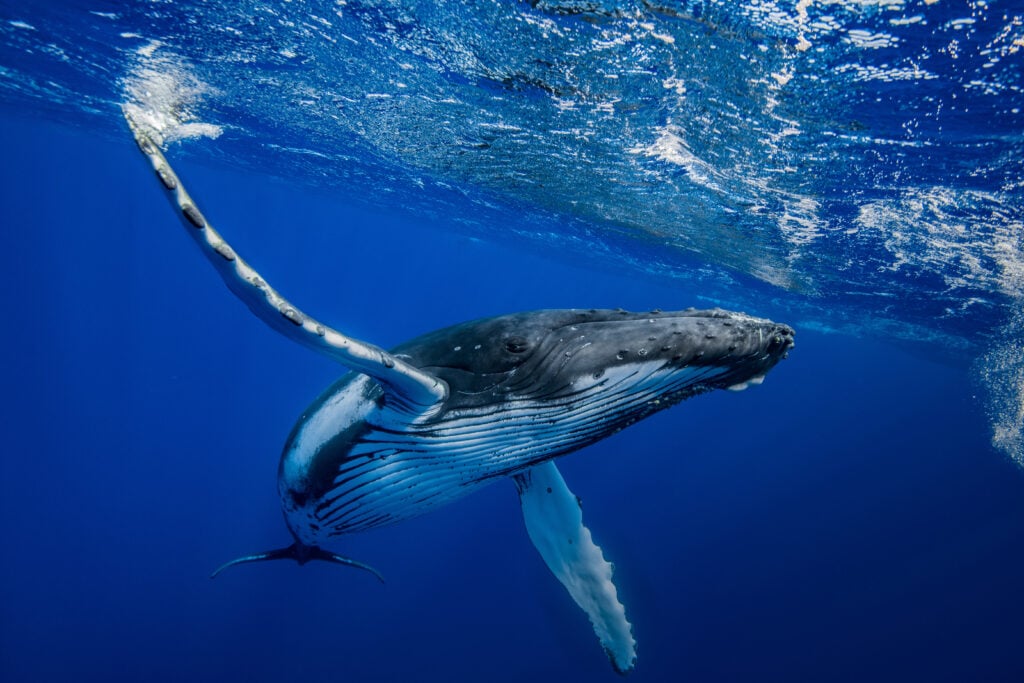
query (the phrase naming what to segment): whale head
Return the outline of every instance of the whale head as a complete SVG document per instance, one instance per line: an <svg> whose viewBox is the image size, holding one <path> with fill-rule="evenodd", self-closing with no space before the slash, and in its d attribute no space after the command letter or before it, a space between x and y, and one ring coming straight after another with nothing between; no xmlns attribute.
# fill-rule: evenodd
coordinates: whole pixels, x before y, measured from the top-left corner
<svg viewBox="0 0 1024 683"><path fill-rule="evenodd" d="M506 400L560 401L572 397L596 399L601 386L631 403L647 395L670 404L694 394L718 388L740 389L760 382L768 371L794 346L794 331L786 325L720 309L638 313L621 310L571 309L519 313L460 324L420 337L394 350L449 383L448 409L494 404ZM630 397L628 387L639 393Z"/></svg>

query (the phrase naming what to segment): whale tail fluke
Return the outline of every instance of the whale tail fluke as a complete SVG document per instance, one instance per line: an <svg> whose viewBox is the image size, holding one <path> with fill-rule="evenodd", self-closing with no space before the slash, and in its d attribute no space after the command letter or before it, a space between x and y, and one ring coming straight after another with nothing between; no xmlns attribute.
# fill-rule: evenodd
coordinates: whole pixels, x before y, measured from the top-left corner
<svg viewBox="0 0 1024 683"><path fill-rule="evenodd" d="M309 546L296 542L290 546L239 557L223 564L210 574L210 579L214 578L227 568L240 564L283 559L293 560L302 565L312 560L319 560L353 567L364 570L372 574L384 584L384 578L377 570L361 562L326 551L317 546Z"/></svg>

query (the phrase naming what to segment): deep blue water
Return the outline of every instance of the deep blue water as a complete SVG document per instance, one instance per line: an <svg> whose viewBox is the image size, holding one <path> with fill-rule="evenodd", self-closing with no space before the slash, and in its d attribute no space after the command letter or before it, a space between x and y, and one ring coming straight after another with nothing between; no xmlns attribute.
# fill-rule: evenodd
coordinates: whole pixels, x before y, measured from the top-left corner
<svg viewBox="0 0 1024 683"><path fill-rule="evenodd" d="M339 540L336 550L380 569L388 583L336 566L276 562L237 568L211 582L209 572L230 557L289 543L275 482L280 449L298 414L344 370L270 331L229 293L183 231L121 119L120 104L140 106L208 218L249 262L304 310L356 337L387 347L446 324L514 311L562 307L645 310L726 305L795 325L798 347L758 388L697 397L560 461L559 467L584 504L587 524L610 561L639 646L634 681L1024 681L1024 475L1021 440L1024 124L1024 8L1013 2L873 2L842 6L764 2L596 3L180 2L10 3L0 0L0 287L8 306L0 342L5 394L0 512L0 681L617 681L584 616L543 564L525 533L514 487L505 481L421 518Z"/></svg>
<svg viewBox="0 0 1024 683"><path fill-rule="evenodd" d="M210 582L207 573L229 557L286 542L274 481L279 448L295 417L340 369L268 331L229 295L178 225L128 136L116 143L7 112L0 142L6 154L2 283L9 307L3 340L6 395L0 664L6 681L211 680L614 680L582 614L550 576L525 536L512 483L503 483L420 519L345 540L340 550L380 568L389 582L335 567L278 563L242 568ZM584 501L589 526L612 560L640 646L634 681L1019 680L1022 673L1024 476L987 444L985 423L966 370L924 360L877 341L799 330L797 348L760 388L694 399L562 461L563 474ZM184 161L178 169L237 247L308 309L362 337L390 344L442 324L495 312L562 306L682 307L694 301L695 291L568 265L554 258L473 240L383 213L362 212L326 196L262 177ZM291 221L306 229L281 231Z"/></svg>

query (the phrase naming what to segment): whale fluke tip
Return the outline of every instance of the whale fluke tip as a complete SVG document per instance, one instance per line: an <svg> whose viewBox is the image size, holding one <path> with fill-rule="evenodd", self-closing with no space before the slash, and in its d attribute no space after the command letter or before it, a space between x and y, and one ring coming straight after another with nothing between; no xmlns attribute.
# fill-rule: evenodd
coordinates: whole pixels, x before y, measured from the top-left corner
<svg viewBox="0 0 1024 683"><path fill-rule="evenodd" d="M382 584L386 582L384 578L377 570L370 566L352 559L324 551L319 548L314 548L314 555L309 559L317 559L353 567L364 570L374 575Z"/></svg>
<svg viewBox="0 0 1024 683"><path fill-rule="evenodd" d="M298 557L294 550L295 545L285 548L267 551L240 557L227 562L221 565L210 574L211 579L216 578L221 572L230 567L241 564L255 562L282 559L294 559L298 561Z"/></svg>

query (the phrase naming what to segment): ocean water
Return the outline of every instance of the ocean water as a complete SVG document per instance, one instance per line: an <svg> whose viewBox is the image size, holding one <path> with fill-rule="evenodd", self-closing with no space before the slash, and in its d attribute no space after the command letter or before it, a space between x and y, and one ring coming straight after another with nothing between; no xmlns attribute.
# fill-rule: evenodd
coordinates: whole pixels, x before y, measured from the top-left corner
<svg viewBox="0 0 1024 683"><path fill-rule="evenodd" d="M5 393L0 514L5 549L0 567L0 680L17 681L345 680L350 681L616 681L586 619L541 561L525 533L513 485L505 480L435 512L397 525L340 539L336 550L378 568L388 580L323 564L266 563L207 578L216 565L241 554L288 544L275 482L281 446L296 418L344 369L271 332L229 293L181 228L121 117L125 105L145 121L208 218L249 262L299 306L347 333L386 347L454 322L515 311L559 307L685 308L719 305L793 324L798 346L757 388L698 396L559 462L609 560L639 647L635 681L1024 681L1024 530L1022 293L1024 272L1024 5L1012 2L704 3L104 2L0 3L0 148L2 152L0 282L8 307L0 341Z"/></svg>

